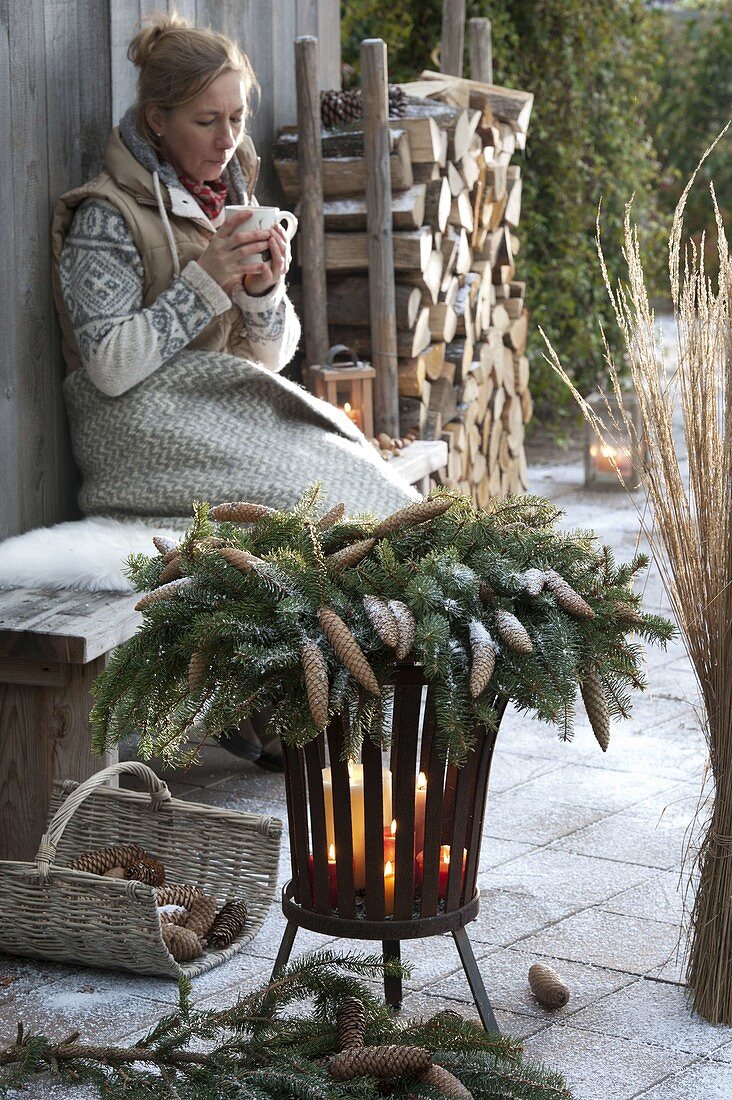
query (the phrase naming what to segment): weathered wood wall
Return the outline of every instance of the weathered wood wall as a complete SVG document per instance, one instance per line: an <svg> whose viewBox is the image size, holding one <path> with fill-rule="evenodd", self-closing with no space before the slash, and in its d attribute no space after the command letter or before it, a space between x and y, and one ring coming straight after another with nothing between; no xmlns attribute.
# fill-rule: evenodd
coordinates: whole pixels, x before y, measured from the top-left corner
<svg viewBox="0 0 732 1100"><path fill-rule="evenodd" d="M126 58L127 44L141 16L173 6L190 18L236 37L251 58L262 89L260 106L251 122L251 131L263 158L259 201L277 197L267 155L278 126L297 121L293 38L302 34L316 34L320 41L320 86L335 87L340 83L339 0L176 0L30 0L0 0L0 147L6 151L0 163L0 203L5 219L3 261L0 265L0 328L3 344L0 356L0 539L34 527L75 517L76 482L61 394L63 371L50 287L49 229L51 213L59 194L97 173L110 127L134 99L135 71Z"/></svg>

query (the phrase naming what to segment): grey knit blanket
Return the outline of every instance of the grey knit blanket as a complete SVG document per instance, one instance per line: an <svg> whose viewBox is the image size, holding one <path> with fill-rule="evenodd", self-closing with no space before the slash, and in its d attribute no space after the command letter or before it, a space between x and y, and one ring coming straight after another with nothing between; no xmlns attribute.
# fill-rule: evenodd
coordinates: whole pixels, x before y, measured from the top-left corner
<svg viewBox="0 0 732 1100"><path fill-rule="evenodd" d="M85 515L144 516L159 524L190 516L193 501L249 500L285 510L293 507L308 484L321 482L326 506L342 499L352 515L366 511L383 516L419 496L385 463L344 414L288 380L248 360L217 352L184 351L135 387L118 397L107 397L97 390L82 369L71 374L63 384L76 460L84 480L78 503Z"/></svg>

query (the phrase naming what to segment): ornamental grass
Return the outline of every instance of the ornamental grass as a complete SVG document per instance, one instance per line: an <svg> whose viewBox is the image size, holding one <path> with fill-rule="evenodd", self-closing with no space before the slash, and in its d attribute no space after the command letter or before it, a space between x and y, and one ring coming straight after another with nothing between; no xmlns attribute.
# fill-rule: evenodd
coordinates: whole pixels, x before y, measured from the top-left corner
<svg viewBox="0 0 732 1100"><path fill-rule="evenodd" d="M624 252L628 273L627 282L612 286L598 236L598 248L603 275L625 346L625 359L640 408L643 441L640 476L650 507L651 519L640 509L641 520L699 683L713 789L713 804L695 862L696 893L691 913L686 972L694 1010L711 1022L732 1025L732 331L730 313L732 278L728 245L712 183L710 190L718 234L719 274L716 288L704 269L704 243L684 242L684 211L691 186L706 157L728 131L729 123L706 153L684 191L676 209L669 242L669 271L676 335L676 368L665 370L654 313L649 302L637 234L627 205L624 232ZM634 434L633 422L624 404L619 370L605 341L606 357L620 415L614 422L610 407L604 420L595 415L577 391L546 336L550 363L572 390L584 413L602 442L615 443L621 431Z"/></svg>

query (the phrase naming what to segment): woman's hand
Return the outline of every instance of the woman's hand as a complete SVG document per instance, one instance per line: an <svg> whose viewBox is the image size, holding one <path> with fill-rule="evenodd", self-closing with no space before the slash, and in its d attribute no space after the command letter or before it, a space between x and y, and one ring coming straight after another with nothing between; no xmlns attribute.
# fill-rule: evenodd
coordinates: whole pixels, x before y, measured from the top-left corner
<svg viewBox="0 0 732 1100"><path fill-rule="evenodd" d="M282 226L276 224L266 231L268 235L268 243L264 247L270 250L270 260L261 265L260 271L255 274L247 274L244 279L243 285L248 295L259 296L265 294L272 288L289 269L291 261L291 253L290 242Z"/></svg>
<svg viewBox="0 0 732 1100"><path fill-rule="evenodd" d="M251 210L233 212L218 229L197 261L200 267L218 283L227 294L241 287L244 277L258 278L266 272L271 286L274 281L272 274L274 259L268 263L250 261L251 256L260 254L271 245L272 229L247 231L243 228L244 224L253 215ZM263 293L261 289L254 293Z"/></svg>

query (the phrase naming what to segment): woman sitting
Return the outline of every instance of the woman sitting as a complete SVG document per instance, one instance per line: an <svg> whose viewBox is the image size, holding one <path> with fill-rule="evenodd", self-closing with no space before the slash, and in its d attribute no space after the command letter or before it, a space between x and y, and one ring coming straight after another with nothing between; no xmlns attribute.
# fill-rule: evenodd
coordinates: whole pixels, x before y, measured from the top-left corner
<svg viewBox="0 0 732 1100"><path fill-rule="evenodd" d="M296 350L300 328L283 283L291 260L283 229L248 231L249 210L225 214L225 204L251 205L259 161L245 130L247 104L256 81L248 60L232 40L173 16L158 18L133 36L128 55L139 69L137 101L110 136L101 175L60 198L53 220L54 283L68 373L64 388L75 455L83 477L79 505L86 514L151 517L158 521L190 516L192 501L249 499L276 507L291 508L309 483L321 481L329 504L343 498L351 510L387 514L416 495L390 470L346 416L277 374ZM266 248L271 256L265 263L251 260Z"/></svg>

